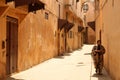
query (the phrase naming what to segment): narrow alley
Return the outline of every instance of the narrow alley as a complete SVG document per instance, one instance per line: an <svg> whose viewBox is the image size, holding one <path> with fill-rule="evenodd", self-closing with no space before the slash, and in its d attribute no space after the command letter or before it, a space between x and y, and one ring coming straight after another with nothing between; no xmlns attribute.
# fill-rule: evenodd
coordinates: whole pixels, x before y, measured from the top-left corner
<svg viewBox="0 0 120 80"><path fill-rule="evenodd" d="M20 73L14 74L10 77L6 79L8 80L111 80L109 76L108 75L104 69L103 71L103 75L99 75L95 74L95 72L93 62L90 54L91 52L91 48L92 50L93 45L84 45L82 48L71 53L67 53L63 55L65 56L59 56L46 61L34 67L32 67L32 68L25 71L20 72Z"/></svg>
<svg viewBox="0 0 120 80"><path fill-rule="evenodd" d="M120 80L120 60L119 62L120 56L120 16L120 0L0 0L0 80ZM95 56L97 54L94 54L94 63L99 63L96 66L96 71L95 71L92 58L90 53L93 45L97 43L102 45L95 46L92 51L95 52L104 54L105 55ZM96 75L95 72L101 74L101 70L104 66L103 74L104 75ZM103 64L104 61L104 65Z"/></svg>

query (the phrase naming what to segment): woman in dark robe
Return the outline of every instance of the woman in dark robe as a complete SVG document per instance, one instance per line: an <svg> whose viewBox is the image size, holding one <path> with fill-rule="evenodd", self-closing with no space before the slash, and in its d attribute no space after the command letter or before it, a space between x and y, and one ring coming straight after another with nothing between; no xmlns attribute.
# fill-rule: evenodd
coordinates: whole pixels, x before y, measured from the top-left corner
<svg viewBox="0 0 120 80"><path fill-rule="evenodd" d="M100 40L98 40L97 43L98 44L94 46L92 50L92 55L94 63L95 69L96 69L96 73L102 74L103 64L103 56L105 52L105 49L103 45L102 45Z"/></svg>

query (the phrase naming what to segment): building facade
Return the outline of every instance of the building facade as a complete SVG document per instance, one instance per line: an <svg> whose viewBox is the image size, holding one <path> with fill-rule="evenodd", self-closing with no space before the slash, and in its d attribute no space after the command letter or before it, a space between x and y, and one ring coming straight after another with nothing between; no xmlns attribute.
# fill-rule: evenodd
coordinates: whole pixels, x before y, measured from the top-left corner
<svg viewBox="0 0 120 80"><path fill-rule="evenodd" d="M83 13L82 18L84 22L84 28L85 26L84 33L84 43L87 44L91 44L95 43L95 14L94 9L95 11L94 5L95 5L94 1L88 0L82 0L82 5L81 3L82 7L82 15Z"/></svg>
<svg viewBox="0 0 120 80"><path fill-rule="evenodd" d="M83 23L81 17L81 12L80 14L81 8L79 7L81 7L80 3L82 2L79 0L60 0L58 1L59 5L59 19L58 23L59 29L58 28L59 39L60 41L58 42L59 54L62 55L66 52L69 52L79 48L81 48L82 44L83 44L82 37L82 33L81 33L83 29ZM64 15L61 15L62 14Z"/></svg>
<svg viewBox="0 0 120 80"><path fill-rule="evenodd" d="M83 30L82 26L83 22L78 14L80 14L80 5L80 1L78 0L73 0L73 2L75 2L74 6L79 8L77 8L73 9L77 12L71 11L73 12L70 12L67 5L70 1L60 0L33 0L28 1L26 0L19 0L21 1L15 0L0 0L0 50L0 79L7 76L8 75L28 69L42 62L58 55L62 54L66 52L72 51L76 49L81 48L82 42L82 38L81 31ZM77 13L77 14L74 13L78 12Z"/></svg>
<svg viewBox="0 0 120 80"><path fill-rule="evenodd" d="M120 64L119 60L120 56L119 57L120 53L119 54L120 41L119 43L120 39L119 35L120 29L119 25L120 23L120 17L119 13L120 7L120 1L118 0L95 0L96 2L96 12L95 10L96 14L96 37L97 41L99 39L101 40L103 45L105 46L106 52L104 56L104 65L106 69L109 73L111 76L113 80L120 80L120 74L119 76L120 70Z"/></svg>
<svg viewBox="0 0 120 80"><path fill-rule="evenodd" d="M94 9L95 3L93 2L87 2L88 6L89 6L88 10L86 14L86 20L88 28L88 44L92 44L95 43L95 38L96 40L95 35L95 7Z"/></svg>

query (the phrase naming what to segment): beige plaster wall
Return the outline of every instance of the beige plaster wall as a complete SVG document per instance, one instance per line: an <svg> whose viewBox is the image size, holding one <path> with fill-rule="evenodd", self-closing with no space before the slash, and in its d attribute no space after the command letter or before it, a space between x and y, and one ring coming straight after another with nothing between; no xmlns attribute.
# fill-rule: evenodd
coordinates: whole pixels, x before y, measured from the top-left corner
<svg viewBox="0 0 120 80"><path fill-rule="evenodd" d="M58 55L58 18L58 5L59 3L54 0L42 0L45 4L45 10L39 10L34 13L30 12L30 13L25 12L27 8L26 6L16 8L20 10L16 10L13 5L15 4L13 3L7 4L10 6L2 18L0 15L0 77L6 76L6 47L5 49L1 49L2 40L6 41L6 16L8 16L13 17L18 19L18 69L17 71L19 72L23 70L25 70L34 66L46 60ZM71 29L74 34L75 32L75 38L72 38L69 42L69 44L72 49L76 49L78 46L77 29L79 23L75 18L76 22L75 23L76 25ZM64 31L64 29L63 29L60 34L60 53L65 52ZM69 19L70 22L74 21L73 20L73 14ZM45 19L45 13L49 14L48 15L48 19ZM63 33L63 37L61 36ZM64 6L61 7L64 8ZM64 15L63 13L62 17ZM81 42L81 39L80 40Z"/></svg>
<svg viewBox="0 0 120 80"><path fill-rule="evenodd" d="M22 70L20 69L31 67L33 65L39 64L41 62L50 58L55 57L53 56L57 55L56 38L57 38L55 34L55 31L57 31L57 18L53 15L48 12L49 13L49 17L47 21L47 19L45 19L45 12L47 11L38 11L37 14L34 14L30 13L20 25L19 28L19 67L20 65L19 69ZM23 64L20 63L23 61Z"/></svg>
<svg viewBox="0 0 120 80"><path fill-rule="evenodd" d="M120 36L119 38L120 29L119 25L120 21L120 17L119 12L120 8L119 4L120 4L119 0L103 0L103 2L101 2L102 6L101 7L100 16L98 17L96 23L97 21L97 38L99 38L99 31L101 28L102 34L102 42L106 49L106 52L104 58L105 60L104 61L105 67L108 71L112 77L113 79L114 80L119 80L120 78L120 74L119 76L120 70L120 64L119 60L120 56L118 55L120 55L119 51L120 45Z"/></svg>
<svg viewBox="0 0 120 80"><path fill-rule="evenodd" d="M54 7L51 5L53 4L55 0L49 4L46 3L46 5L51 8L49 8L44 10L38 10L35 14L31 12L25 15L21 22L21 18L25 14L21 14L22 10L18 12L16 12L15 8L12 6L10 5L13 5L13 3L9 4L9 6L11 6L6 12L2 18L0 15L0 78L4 76L6 76L6 49L1 49L2 41L2 40L6 41L6 16L8 16L12 17L17 18L19 22L18 25L18 71L21 71L29 68L40 63L57 55L58 51L57 53L57 35L56 35L58 23L57 22L58 17L57 16L57 12L54 8L57 8L57 6L58 5L53 5L56 6L56 7L52 8L50 7ZM45 13L48 13L48 19L45 19Z"/></svg>
<svg viewBox="0 0 120 80"><path fill-rule="evenodd" d="M90 44L94 44L96 40L95 36L95 32L92 28L88 27L88 43Z"/></svg>
<svg viewBox="0 0 120 80"><path fill-rule="evenodd" d="M1 22L0 27L0 79L1 79L6 76L4 75L6 72L6 45L4 49L2 49L2 42L3 40L6 44L6 24L4 22L6 21L5 18L1 18L0 16L0 24Z"/></svg>

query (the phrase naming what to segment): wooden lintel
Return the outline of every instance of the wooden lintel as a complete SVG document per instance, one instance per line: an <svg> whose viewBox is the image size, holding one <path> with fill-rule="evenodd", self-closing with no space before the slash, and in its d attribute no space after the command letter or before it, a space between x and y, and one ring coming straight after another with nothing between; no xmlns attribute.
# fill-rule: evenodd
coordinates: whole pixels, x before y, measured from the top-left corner
<svg viewBox="0 0 120 80"><path fill-rule="evenodd" d="M9 6L0 6L0 11L1 9L0 16L1 17L2 17L6 14L9 9Z"/></svg>

